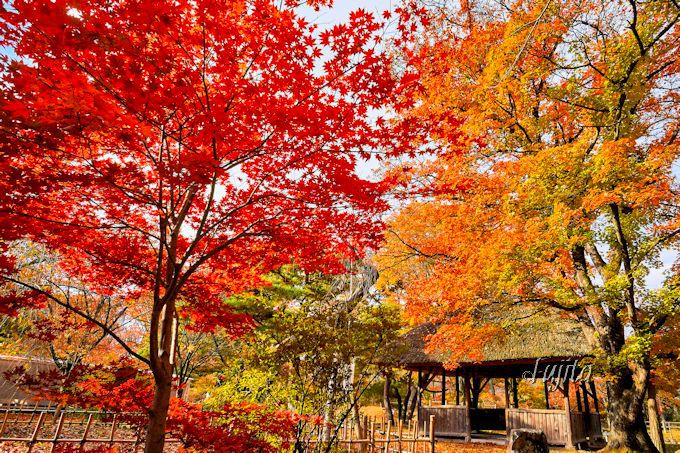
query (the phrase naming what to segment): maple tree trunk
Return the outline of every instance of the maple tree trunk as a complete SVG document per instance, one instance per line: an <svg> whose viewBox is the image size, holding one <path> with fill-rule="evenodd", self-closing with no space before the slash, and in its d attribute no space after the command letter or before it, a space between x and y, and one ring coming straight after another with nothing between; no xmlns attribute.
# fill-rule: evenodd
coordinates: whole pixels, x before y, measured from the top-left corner
<svg viewBox="0 0 680 453"><path fill-rule="evenodd" d="M147 426L147 430L144 453L162 453L164 448L165 432L168 411L171 393L171 387L172 381L159 374L156 380L154 399L150 410L149 421Z"/></svg>
<svg viewBox="0 0 680 453"><path fill-rule="evenodd" d="M643 367L635 367L634 369L626 368L622 370L618 378L607 383L607 394L609 403L607 410L610 423L607 450L612 451L627 451L645 453L658 453L646 429L643 414L643 407L645 399L645 383L649 378L649 372Z"/></svg>
<svg viewBox="0 0 680 453"><path fill-rule="evenodd" d="M149 418L144 453L162 453L164 449L165 431L172 389L174 357L177 345L176 341L177 333L175 298L170 298L162 304L156 304L151 321L150 349L151 353L150 367L154 377L155 389L154 398L149 413Z"/></svg>

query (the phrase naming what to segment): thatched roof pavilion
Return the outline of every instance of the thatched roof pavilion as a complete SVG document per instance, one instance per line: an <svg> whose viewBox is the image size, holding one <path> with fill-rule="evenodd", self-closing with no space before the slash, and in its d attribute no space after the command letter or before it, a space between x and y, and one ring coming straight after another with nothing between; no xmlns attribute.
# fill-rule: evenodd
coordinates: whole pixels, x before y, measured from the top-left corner
<svg viewBox="0 0 680 453"><path fill-rule="evenodd" d="M536 359L547 360L552 363L575 359L580 359L592 355L592 350L579 324L569 319L544 313L514 321L505 330L505 334L497 337L492 341L486 344L482 352L483 360L479 361L469 360L461 360L461 367L491 368L505 365L510 366L518 364L535 364ZM437 333L438 325L430 322L415 327L402 336L404 343L404 351L399 361L403 368L411 370L442 369L450 356L446 351L427 352L427 338Z"/></svg>
<svg viewBox="0 0 680 453"><path fill-rule="evenodd" d="M509 433L511 429L539 429L545 433L550 443L570 447L580 444L597 442L601 437L600 415L594 383L590 378L589 369L586 380L582 360L593 354L579 324L546 311L534 316L522 316L506 312L504 316L515 319L505 324L509 326L505 335L500 335L485 345L481 360L461 360L455 369L447 369L446 364L451 352L443 351L427 351L428 338L438 332L438 325L431 323L421 324L403 335L404 351L399 360L401 368L418 373L417 383L422 392L427 391L439 395L434 404L424 405L421 397L419 401L418 419L425 422L432 415L437 416L436 433L440 436L460 436L470 441L474 436L500 432ZM518 408L518 383L521 378L544 386L546 409ZM505 408L480 408L480 392L494 379L503 379L505 392ZM563 395L564 407L550 407L549 396L551 382Z"/></svg>
<svg viewBox="0 0 680 453"><path fill-rule="evenodd" d="M44 407L48 407L51 403L46 400L36 400L33 396L26 393L6 378L5 373L13 370L18 367L24 367L32 374L37 374L41 372L46 372L55 369L54 363L49 359L33 357L24 357L5 355L0 355L0 407L18 406L25 405L32 405Z"/></svg>

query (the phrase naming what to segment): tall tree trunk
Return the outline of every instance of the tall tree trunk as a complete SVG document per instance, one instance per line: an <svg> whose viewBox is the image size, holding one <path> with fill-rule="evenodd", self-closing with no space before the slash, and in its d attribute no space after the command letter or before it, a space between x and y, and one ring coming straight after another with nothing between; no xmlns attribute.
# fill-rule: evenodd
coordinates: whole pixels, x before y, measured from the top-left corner
<svg viewBox="0 0 680 453"><path fill-rule="evenodd" d="M357 438L362 439L369 438L367 434L368 430L366 426L362 421L361 411L360 410L360 406L357 401L353 408L353 416L354 422L357 428ZM359 452L366 452L366 445L360 443L359 448Z"/></svg>
<svg viewBox="0 0 680 453"><path fill-rule="evenodd" d="M390 398L391 380L391 376L389 373L385 373L385 378L383 390L383 404L386 415L389 421L394 425L394 417Z"/></svg>
<svg viewBox="0 0 680 453"><path fill-rule="evenodd" d="M401 416L403 409L402 399L399 391L397 387L392 387L392 390L397 403L397 421L401 419ZM392 423L395 423L394 419Z"/></svg>
<svg viewBox="0 0 680 453"><path fill-rule="evenodd" d="M647 410L649 422L649 433L654 444L661 453L665 453L666 452L661 423L656 396L656 390L654 385L650 379L647 392Z"/></svg>
<svg viewBox="0 0 680 453"><path fill-rule="evenodd" d="M644 422L643 409L647 390L650 380L650 364L646 359L639 362L629 360L625 365L608 370L611 376L606 385L607 392L607 413L610 429L606 451L614 451L652 453L659 453L648 433ZM585 324L592 322L588 327L593 329L598 335L590 337L594 347L602 348L607 358L620 358L626 342L626 332L619 311L611 308L607 312L597 305L590 305L586 310L589 319ZM583 275L584 262L581 257L580 268Z"/></svg>
<svg viewBox="0 0 680 453"><path fill-rule="evenodd" d="M413 392L411 378L410 373L407 382L407 389L404 397L403 408L403 412L399 416L400 420L404 422L404 423L408 421L408 412L410 405L410 403L413 397Z"/></svg>
<svg viewBox="0 0 680 453"><path fill-rule="evenodd" d="M647 367L634 365L620 370L619 376L607 383L607 392L609 404L607 410L610 426L607 450L612 451L618 451L648 453L659 453L647 432L643 415L643 407L645 399L645 392L649 377L649 373Z"/></svg>
<svg viewBox="0 0 680 453"><path fill-rule="evenodd" d="M324 405L324 410L323 414L324 424L322 435L322 439L324 443L329 444L333 435L333 429L332 427L334 423L335 413L335 408L334 399L336 383L337 373L333 372L327 385L327 390L328 392L326 401Z"/></svg>
<svg viewBox="0 0 680 453"><path fill-rule="evenodd" d="M353 405L353 417L357 430L358 438L363 440L366 436L367 428L363 422L362 424L360 397L354 396L351 402ZM356 358L354 357L351 361L350 382L348 389L351 395L355 395L357 384L357 375ZM360 451L365 451L366 449L364 444L360 444Z"/></svg>
<svg viewBox="0 0 680 453"><path fill-rule="evenodd" d="M174 298L161 299L154 307L151 318L150 345L150 366L154 377L155 389L154 398L149 413L144 453L164 453L165 431L172 387L172 380L177 342L177 316Z"/></svg>
<svg viewBox="0 0 680 453"><path fill-rule="evenodd" d="M144 453L162 453L164 448L165 435L165 431L170 398L171 394L172 380L160 375L155 382L156 384L154 398L150 411Z"/></svg>

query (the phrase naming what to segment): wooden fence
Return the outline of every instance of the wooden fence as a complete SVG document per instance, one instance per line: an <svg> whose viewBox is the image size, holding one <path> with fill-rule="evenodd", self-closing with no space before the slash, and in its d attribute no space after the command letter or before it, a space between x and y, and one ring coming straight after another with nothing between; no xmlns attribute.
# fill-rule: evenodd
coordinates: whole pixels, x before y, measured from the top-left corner
<svg viewBox="0 0 680 453"><path fill-rule="evenodd" d="M141 450L143 443L143 433L136 427L128 424L117 415L103 412L70 409L58 410L54 407L17 405L0 406L0 443L13 443L16 452L16 445L24 445L26 452L53 452L58 444L69 444L80 447L97 445L110 447L117 445L125 451L134 452ZM336 442L340 448L349 452L384 453L434 453L436 418L432 416L427 420L393 424L387 420L364 417L361 433L355 424L348 421L338 428ZM323 427L318 427L301 438L300 444L305 451L316 451L324 441ZM177 439L168 438L166 442L172 450L181 442Z"/></svg>
<svg viewBox="0 0 680 453"><path fill-rule="evenodd" d="M430 416L435 416L437 421L435 435L438 436L466 436L469 430L467 409L465 406L447 405L445 406L423 406L419 408L418 415L421 420L428 420Z"/></svg>
<svg viewBox="0 0 680 453"><path fill-rule="evenodd" d="M339 426L337 436L337 443L341 450L349 452L382 453L435 453L435 440L436 418L433 414L427 419L419 421L413 420L405 423L401 422L393 423L384 417L376 418L363 417L361 433L356 423L348 421ZM326 443L323 427L318 427L303 437L301 443L304 451L316 451L319 443Z"/></svg>
<svg viewBox="0 0 680 453"><path fill-rule="evenodd" d="M104 445L111 447L117 444L127 445L126 450L136 451L142 447L143 440L138 430L119 419L119 415L101 412L68 409L60 411L53 407L6 406L0 409L0 443L12 443L26 446L26 452L31 452L38 448L42 451L53 452L58 444L67 444L83 446ZM167 444L178 444L178 439L166 439Z"/></svg>
<svg viewBox="0 0 680 453"><path fill-rule="evenodd" d="M672 422L663 420L661 423L662 432L664 439L665 443L675 445L680 445L680 422ZM645 421L647 428L649 428L649 421Z"/></svg>

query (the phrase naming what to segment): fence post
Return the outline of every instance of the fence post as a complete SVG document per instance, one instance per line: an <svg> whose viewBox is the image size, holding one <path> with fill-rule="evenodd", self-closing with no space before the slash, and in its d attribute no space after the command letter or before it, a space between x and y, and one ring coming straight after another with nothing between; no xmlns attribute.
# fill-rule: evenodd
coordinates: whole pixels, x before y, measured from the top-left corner
<svg viewBox="0 0 680 453"><path fill-rule="evenodd" d="M9 413L9 409L8 407L5 411L5 413L2 424L0 427L0 437L3 435L6 425Z"/></svg>
<svg viewBox="0 0 680 453"><path fill-rule="evenodd" d="M389 447L391 435L391 422L389 419L387 422L386 437L386 441L384 447L384 453L388 453L389 451Z"/></svg>
<svg viewBox="0 0 680 453"><path fill-rule="evenodd" d="M55 448L62 431L64 420L65 412L62 411L59 417L58 424L55 431L52 442L49 452L53 452Z"/></svg>
<svg viewBox="0 0 680 453"><path fill-rule="evenodd" d="M401 453L402 449L402 444L403 428L403 424L402 420L399 420L398 425L398 430L397 434L398 438L398 451Z"/></svg>
<svg viewBox="0 0 680 453"><path fill-rule="evenodd" d="M351 453L352 449L352 443L353 437L354 425L352 422L349 426L349 430L348 447L348 453Z"/></svg>
<svg viewBox="0 0 680 453"><path fill-rule="evenodd" d="M417 418L416 419L414 423L414 435L413 433L414 440L413 449L413 453L416 453L418 449L419 429L419 422Z"/></svg>
<svg viewBox="0 0 680 453"><path fill-rule="evenodd" d="M430 441L430 451L431 453L435 453L435 425L436 421L435 419L435 415L430 415L429 437Z"/></svg>
<svg viewBox="0 0 680 453"><path fill-rule="evenodd" d="M81 449L83 445L84 446L87 437L91 428L92 423L93 419L93 415L94 414L90 413L88 419L85 430L84 430L82 438L80 444L81 442Z"/></svg>
<svg viewBox="0 0 680 453"><path fill-rule="evenodd" d="M44 420L45 416L45 411L41 412L39 417L37 423L30 440L29 443L29 447L27 451L29 453L31 452L33 447L35 443L41 426Z"/></svg>
<svg viewBox="0 0 680 453"><path fill-rule="evenodd" d="M114 438L116 427L116 419L117 415L115 413L113 416L112 423L109 441L110 439L109 447L112 447L114 442Z"/></svg>
<svg viewBox="0 0 680 453"><path fill-rule="evenodd" d="M35 414L37 411L38 403L36 403L36 404L31 412L31 416L29 421L28 424L30 424L33 422L35 415ZM21 410L20 408L20 412L21 414Z"/></svg>

